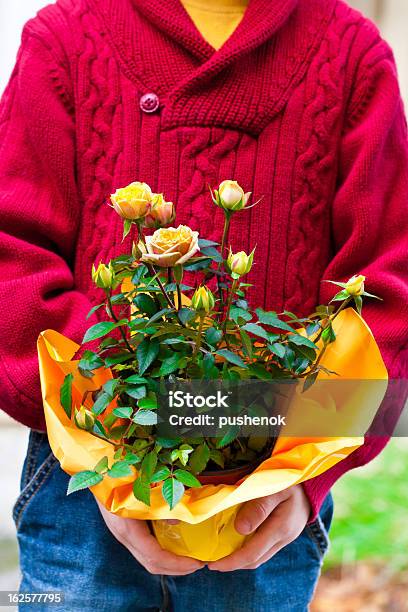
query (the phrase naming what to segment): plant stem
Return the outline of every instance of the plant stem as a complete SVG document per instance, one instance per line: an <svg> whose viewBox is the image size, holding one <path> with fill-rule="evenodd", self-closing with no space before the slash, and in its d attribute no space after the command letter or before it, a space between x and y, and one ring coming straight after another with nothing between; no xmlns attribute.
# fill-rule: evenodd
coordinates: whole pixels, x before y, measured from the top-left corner
<svg viewBox="0 0 408 612"><path fill-rule="evenodd" d="M181 292L180 283L176 283L177 291L177 297L178 305L177 303L178 308L177 309L179 313L182 307L182 296Z"/></svg>
<svg viewBox="0 0 408 612"><path fill-rule="evenodd" d="M119 320L115 313L114 312L111 297L111 292L110 290L108 294L107 292L107 298L109 310L111 316L113 320L117 323ZM118 326L120 327L118 328L120 332L124 342L128 350L133 354L135 353L135 352L129 343L124 330L122 326Z"/></svg>
<svg viewBox="0 0 408 612"><path fill-rule="evenodd" d="M193 353L193 357L195 357L199 351L201 347L202 339L202 333L205 316L201 314L200 317L197 340L195 346Z"/></svg>
<svg viewBox="0 0 408 612"><path fill-rule="evenodd" d="M225 313L225 317L223 323L223 329L224 335L226 332L227 324L231 307L232 303L233 297L236 291L239 284L238 280L234 279L228 297L227 305Z"/></svg>
<svg viewBox="0 0 408 612"><path fill-rule="evenodd" d="M223 232L221 244L221 255L223 259L224 257L224 252L226 244L228 239L230 224L231 218L231 214L226 212L225 211L225 216ZM219 262L219 269L221 265L221 262Z"/></svg>

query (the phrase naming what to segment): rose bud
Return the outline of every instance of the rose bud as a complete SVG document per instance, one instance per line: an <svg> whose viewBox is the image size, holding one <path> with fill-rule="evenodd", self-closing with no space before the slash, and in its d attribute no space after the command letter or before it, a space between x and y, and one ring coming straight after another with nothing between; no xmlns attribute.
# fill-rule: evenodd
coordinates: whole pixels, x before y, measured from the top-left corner
<svg viewBox="0 0 408 612"><path fill-rule="evenodd" d="M134 182L126 187L118 189L115 193L111 195L111 199L112 205L115 210L123 219L131 221L141 221L149 211L152 199L152 193L150 188L146 183L138 182Z"/></svg>
<svg viewBox="0 0 408 612"><path fill-rule="evenodd" d="M77 410L74 417L77 427L84 430L90 431L93 429L94 425L96 419L94 414L83 406L81 406L79 411Z"/></svg>
<svg viewBox="0 0 408 612"><path fill-rule="evenodd" d="M363 294L364 290L364 284L366 277L362 275L355 275L349 279L345 285L345 289L350 296L359 296Z"/></svg>
<svg viewBox="0 0 408 612"><path fill-rule="evenodd" d="M198 241L198 232L193 231L187 226L180 225L178 228L162 228L155 231L152 236L146 236L146 243L147 253L142 254L142 261L162 267L172 267L183 264L187 261L199 250Z"/></svg>
<svg viewBox="0 0 408 612"><path fill-rule="evenodd" d="M227 265L229 269L233 275L242 276L246 274L251 270L253 262L253 258L255 249L248 255L242 251L235 254L232 253L231 248L227 260Z"/></svg>
<svg viewBox="0 0 408 612"><path fill-rule="evenodd" d="M100 262L97 269L93 264L92 269L92 279L96 286L102 289L108 289L112 287L114 283L115 274L113 269L111 265L107 266L101 262Z"/></svg>
<svg viewBox="0 0 408 612"><path fill-rule="evenodd" d="M139 260L146 251L146 250L142 241L141 240L137 243L133 242L132 247L132 255L135 260Z"/></svg>
<svg viewBox="0 0 408 612"><path fill-rule="evenodd" d="M176 217L174 203L165 201L163 194L154 194L152 200L150 210L146 216L144 222L145 227L150 228L157 228L166 226L173 222Z"/></svg>
<svg viewBox="0 0 408 612"><path fill-rule="evenodd" d="M229 180L224 180L219 186L218 191L214 190L216 204L227 211L239 211L245 207L252 192L244 193L244 191L237 181Z"/></svg>
<svg viewBox="0 0 408 612"><path fill-rule="evenodd" d="M214 307L215 303L215 299L213 294L208 288L204 286L200 286L195 292L191 300L191 304L194 310L198 312L202 312L209 313Z"/></svg>

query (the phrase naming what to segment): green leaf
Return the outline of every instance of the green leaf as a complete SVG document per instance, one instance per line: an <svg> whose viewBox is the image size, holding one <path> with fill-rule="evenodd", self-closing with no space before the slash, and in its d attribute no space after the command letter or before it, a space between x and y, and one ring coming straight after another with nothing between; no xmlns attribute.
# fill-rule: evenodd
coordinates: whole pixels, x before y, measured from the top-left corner
<svg viewBox="0 0 408 612"><path fill-rule="evenodd" d="M277 356L277 357L282 358L285 356L285 347L282 345L278 343L271 343L273 344L268 344L268 346L269 350Z"/></svg>
<svg viewBox="0 0 408 612"><path fill-rule="evenodd" d="M83 370L93 370L102 367L104 364L104 362L98 354L92 351L86 350L83 354L82 358L79 362L78 367Z"/></svg>
<svg viewBox="0 0 408 612"><path fill-rule="evenodd" d="M138 375L132 375L130 376L124 380L125 383L135 385L143 384L148 382L149 381L145 378Z"/></svg>
<svg viewBox="0 0 408 612"><path fill-rule="evenodd" d="M112 400L112 397L106 393L102 392L103 393L99 394L97 398L92 407L92 412L97 415L100 415L107 407Z"/></svg>
<svg viewBox="0 0 408 612"><path fill-rule="evenodd" d="M172 357L167 358L163 361L159 370L160 376L166 376L178 370L181 362L182 362L182 358L181 358L179 353L173 353Z"/></svg>
<svg viewBox="0 0 408 612"><path fill-rule="evenodd" d="M240 331L240 335L242 342L244 350L248 357L252 358L253 352L253 346L250 338L248 334L241 328Z"/></svg>
<svg viewBox="0 0 408 612"><path fill-rule="evenodd" d="M342 290L334 296L331 300L331 302L340 301L345 301L343 300L349 299L350 295L347 290Z"/></svg>
<svg viewBox="0 0 408 612"><path fill-rule="evenodd" d="M173 448L179 444L180 444L181 440L181 438L167 438L157 437L156 440L157 444L163 448Z"/></svg>
<svg viewBox="0 0 408 612"><path fill-rule="evenodd" d="M295 350L295 352L304 358L309 362L314 362L316 358L316 349L312 349L308 347L301 346L297 346Z"/></svg>
<svg viewBox="0 0 408 612"><path fill-rule="evenodd" d="M138 400L144 398L146 395L146 388L143 384L143 386L129 386L129 385L125 387L125 393L129 396L133 398Z"/></svg>
<svg viewBox="0 0 408 612"><path fill-rule="evenodd" d="M113 399L114 396L117 388L119 385L121 381L118 379L112 378L105 382L102 387L106 394L107 394Z"/></svg>
<svg viewBox="0 0 408 612"><path fill-rule="evenodd" d="M151 425L156 425L158 421L157 414L149 410L139 410L133 418L133 422L140 425L150 426Z"/></svg>
<svg viewBox="0 0 408 612"><path fill-rule="evenodd" d="M336 340L336 336L333 328L331 324L331 323L323 330L322 335L322 339L325 344L329 344L335 341Z"/></svg>
<svg viewBox="0 0 408 612"><path fill-rule="evenodd" d="M354 301L358 312L361 316L363 301L361 296L354 296ZM376 296L371 296L374 297Z"/></svg>
<svg viewBox="0 0 408 612"><path fill-rule="evenodd" d="M87 471L82 471L74 475L70 478L68 486L67 495L69 495L74 492L93 486L97 484L103 480L103 476L95 471L85 470Z"/></svg>
<svg viewBox="0 0 408 612"><path fill-rule="evenodd" d="M201 253L205 256L209 257L214 261L217 263L221 263L223 260L223 258L220 253L218 249L212 246L207 246L209 247L205 247L201 248Z"/></svg>
<svg viewBox="0 0 408 612"><path fill-rule="evenodd" d="M106 304L104 303L100 303L102 304L99 304L90 309L90 310L86 316L87 321L99 308L100 308Z"/></svg>
<svg viewBox="0 0 408 612"><path fill-rule="evenodd" d="M226 359L226 360L234 365L245 368L247 367L245 363L243 361L240 356L227 349L221 349L215 352L215 353L222 357Z"/></svg>
<svg viewBox="0 0 408 612"><path fill-rule="evenodd" d="M108 460L107 456L104 456L96 465L94 468L94 472L101 473L107 470L108 468Z"/></svg>
<svg viewBox="0 0 408 612"><path fill-rule="evenodd" d="M266 312L259 308L256 311L258 318L259 322L266 325L282 330L292 332L295 330L286 322L280 320L275 312Z"/></svg>
<svg viewBox="0 0 408 612"><path fill-rule="evenodd" d="M121 351L121 352L110 355L109 356L105 358L105 366L108 367L119 364L124 363L132 359L134 359L134 355L131 353L127 351Z"/></svg>
<svg viewBox="0 0 408 612"><path fill-rule="evenodd" d="M249 366L249 370L250 374L257 378L261 380L269 380L274 377L273 376L271 372L267 371L263 365L259 363L256 363Z"/></svg>
<svg viewBox="0 0 408 612"><path fill-rule="evenodd" d="M113 330L118 325L114 322L101 322L94 325L88 329L83 338L82 343L90 342L91 341L100 338L104 336Z"/></svg>
<svg viewBox="0 0 408 612"><path fill-rule="evenodd" d="M183 484L179 481L173 478L168 478L170 479L165 480L162 487L162 494L164 499L172 510L176 504L180 501L183 496L185 489Z"/></svg>
<svg viewBox="0 0 408 612"><path fill-rule="evenodd" d="M72 411L72 390L73 374L67 374L65 377L60 389L60 401L63 408L65 412L69 419L71 419Z"/></svg>
<svg viewBox="0 0 408 612"><path fill-rule="evenodd" d="M164 466L163 467L156 471L150 479L150 482L159 482L164 480L169 477L171 473L168 467Z"/></svg>
<svg viewBox="0 0 408 612"><path fill-rule="evenodd" d="M123 222L123 230L122 243L123 241L129 233L131 229L132 223L132 221L127 219L126 218Z"/></svg>
<svg viewBox="0 0 408 612"><path fill-rule="evenodd" d="M133 412L133 408L131 407L118 407L113 410L113 414L118 417L120 418L124 418L126 419L131 417Z"/></svg>
<svg viewBox="0 0 408 612"><path fill-rule="evenodd" d="M133 302L139 311L145 314L149 317L153 317L157 312L157 307L155 302L152 297L145 293L139 293L133 300Z"/></svg>
<svg viewBox="0 0 408 612"><path fill-rule="evenodd" d="M302 391L304 392L312 386L316 380L318 375L318 371L317 371L312 374L306 377L303 387L303 389Z"/></svg>
<svg viewBox="0 0 408 612"><path fill-rule="evenodd" d="M207 444L203 443L196 447L192 454L190 455L189 460L189 465L194 472L198 473L202 472L205 468L210 458L210 451Z"/></svg>
<svg viewBox="0 0 408 612"><path fill-rule="evenodd" d="M217 371L218 372L214 366L215 362L214 356L210 353L206 353L204 356L202 363L203 366L204 376L208 378L213 377L214 369L217 375Z"/></svg>
<svg viewBox="0 0 408 612"><path fill-rule="evenodd" d="M314 343L307 338L298 334L294 334L288 337L289 344L290 343L299 346L303 346L316 350L319 348Z"/></svg>
<svg viewBox="0 0 408 612"><path fill-rule="evenodd" d="M167 315L167 316L172 313L176 312L175 309L167 307L155 313L149 320L147 324L150 325L154 322Z"/></svg>
<svg viewBox="0 0 408 612"><path fill-rule="evenodd" d="M157 409L158 405L156 397L144 397L138 401L138 404L139 408L144 409L152 410Z"/></svg>
<svg viewBox="0 0 408 612"><path fill-rule="evenodd" d="M216 447L219 449L224 447L228 445L234 440L235 440L239 432L240 428L237 426L231 426L233 427L229 427L225 433L222 437L223 438L218 439L216 443Z"/></svg>
<svg viewBox="0 0 408 612"><path fill-rule="evenodd" d="M212 261L211 258L205 257L201 258L193 258L183 265L184 270L189 271L197 271L209 267Z"/></svg>
<svg viewBox="0 0 408 612"><path fill-rule="evenodd" d="M147 271L147 267L143 264L139 264L137 267L135 272L132 277L131 281L133 285L137 286L145 275Z"/></svg>
<svg viewBox="0 0 408 612"><path fill-rule="evenodd" d="M219 246L219 243L210 240L199 238L198 243L199 247L202 248L202 247Z"/></svg>
<svg viewBox="0 0 408 612"><path fill-rule="evenodd" d="M199 487L202 485L199 481L194 475L189 472L185 470L177 469L174 473L174 477L185 485L189 487Z"/></svg>
<svg viewBox="0 0 408 612"><path fill-rule="evenodd" d="M210 459L220 467L224 470L225 461L224 456L221 451L215 449L211 449L210 454Z"/></svg>
<svg viewBox="0 0 408 612"><path fill-rule="evenodd" d="M141 467L141 475L143 479L150 480L154 473L156 468L158 458L156 451L152 451L147 453L143 459Z"/></svg>
<svg viewBox="0 0 408 612"><path fill-rule="evenodd" d="M234 322L238 322L239 319L242 319L247 322L251 320L252 319L252 315L246 310L242 308L240 308L236 306L232 306L230 310L230 317Z"/></svg>
<svg viewBox="0 0 408 612"><path fill-rule="evenodd" d="M138 360L139 368L139 372L141 375L145 372L158 356L160 346L158 341L145 338L139 345L137 348L136 355Z"/></svg>
<svg viewBox="0 0 408 612"><path fill-rule="evenodd" d="M112 478L119 478L129 476L133 473L131 468L128 462L124 461L118 461L113 464L110 470L106 474Z"/></svg>
<svg viewBox="0 0 408 612"><path fill-rule="evenodd" d="M109 437L105 429L101 423L97 420L96 419L94 426L94 432L103 437L107 438Z"/></svg>
<svg viewBox="0 0 408 612"><path fill-rule="evenodd" d="M178 316L181 322L185 325L190 321L195 318L196 314L194 310L187 307L182 307L178 312Z"/></svg>
<svg viewBox="0 0 408 612"><path fill-rule="evenodd" d="M148 506L150 506L150 484L139 476L134 482L133 487L133 493L136 499L142 502Z"/></svg>
<svg viewBox="0 0 408 612"><path fill-rule="evenodd" d="M269 333L260 326L254 323L248 323L242 327L242 329L266 340L269 340Z"/></svg>
<svg viewBox="0 0 408 612"><path fill-rule="evenodd" d="M139 463L141 458L137 455L131 452L127 452L123 459L123 461L131 465Z"/></svg>
<svg viewBox="0 0 408 612"><path fill-rule="evenodd" d="M216 346L221 339L222 337L222 331L217 329L213 327L210 327L206 329L205 334L205 338L208 344L212 346Z"/></svg>

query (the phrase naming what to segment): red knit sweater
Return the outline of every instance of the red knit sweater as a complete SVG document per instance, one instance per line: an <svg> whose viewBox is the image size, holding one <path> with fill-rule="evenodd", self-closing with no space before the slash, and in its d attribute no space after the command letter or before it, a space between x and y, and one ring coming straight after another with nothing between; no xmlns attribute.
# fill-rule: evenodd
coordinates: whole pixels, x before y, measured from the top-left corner
<svg viewBox="0 0 408 612"><path fill-rule="evenodd" d="M0 406L16 419L35 429L44 429L35 342L41 329L55 328L78 342L83 338L86 313L100 297L91 283L91 262L106 261L121 250L121 221L104 202L113 190L134 180L143 180L177 204L178 222L190 225L208 239L221 240L222 212L208 204L208 185L216 186L221 179L234 178L262 201L256 207L234 218L232 239L236 249L250 250L257 244L258 260L251 273L253 302L264 307L305 313L330 296L330 287L320 284L323 278L342 280L358 272L368 276L368 290L385 297L383 302L370 301L363 307L393 377L407 375L407 322L408 318L407 245L408 150L406 128L392 53L372 24L338 0L251 0L242 22L227 43L217 52L202 38L178 0L59 0L26 24L15 69L1 103L0 186L0 300L3 314L0 337ZM369 461L381 450L385 440L377 437L325 474L305 484L315 513L333 482L346 470Z"/></svg>

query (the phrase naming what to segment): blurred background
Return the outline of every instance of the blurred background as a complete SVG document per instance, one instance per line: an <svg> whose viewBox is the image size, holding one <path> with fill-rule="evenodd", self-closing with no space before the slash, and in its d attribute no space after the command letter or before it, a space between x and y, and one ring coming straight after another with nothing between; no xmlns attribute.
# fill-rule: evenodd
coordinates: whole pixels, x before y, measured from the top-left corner
<svg viewBox="0 0 408 612"><path fill-rule="evenodd" d="M380 457L367 466L345 476L334 488L335 518L331 534L332 543L312 608L313 612L408 612L408 480L407 476L408 454L408 439L401 438L392 440ZM20 473L27 443L27 431L0 413L0 472L1 476L0 517L0 590L12 590L18 587L18 556L14 525L11 518L11 508L18 493ZM350 0L349 4L359 9L378 24L384 37L393 46L398 66L403 97L408 105L408 0ZM4 89L13 67L23 24L48 2L41 0L0 0L0 91Z"/></svg>

